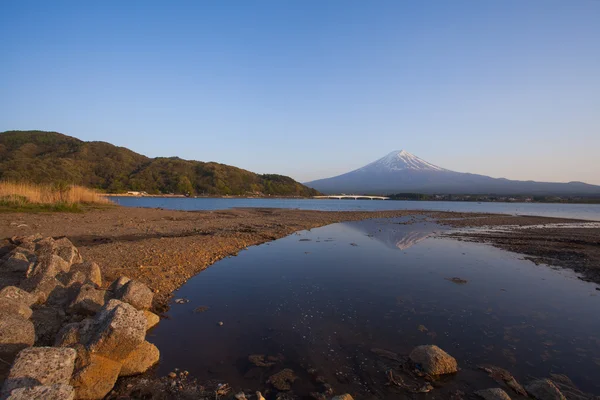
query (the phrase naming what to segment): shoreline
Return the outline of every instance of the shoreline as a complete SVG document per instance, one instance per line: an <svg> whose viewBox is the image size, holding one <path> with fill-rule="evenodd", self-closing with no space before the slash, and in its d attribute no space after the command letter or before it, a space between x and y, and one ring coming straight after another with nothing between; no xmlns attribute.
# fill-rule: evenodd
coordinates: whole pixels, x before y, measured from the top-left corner
<svg viewBox="0 0 600 400"><path fill-rule="evenodd" d="M377 218L404 217L414 215L424 216L430 221L456 228L489 227L512 225L528 226L571 222L594 223L590 221L557 218L495 214L446 212L415 210L377 211L324 211L248 208L208 211L178 211L144 208L113 207L102 210L90 210L80 214L64 213L31 214L27 213L0 213L0 237L6 246L8 238L39 233L44 236L67 237L79 248L84 258L95 261L100 265L105 282L111 282L123 275L139 280L149 286L155 293L154 311L160 313L167 309L172 294L188 280L220 259L235 255L248 247L279 239L295 232L341 222ZM460 232L450 235L456 239L485 242L505 250L523 253L535 262L548 263L573 269L584 274L586 279L600 283L600 274L597 270L600 263L600 251L596 250L600 235L600 228L574 230L537 228L531 230L489 235ZM560 242L561 248L551 248ZM579 256L573 257L574 252L579 252Z"/></svg>

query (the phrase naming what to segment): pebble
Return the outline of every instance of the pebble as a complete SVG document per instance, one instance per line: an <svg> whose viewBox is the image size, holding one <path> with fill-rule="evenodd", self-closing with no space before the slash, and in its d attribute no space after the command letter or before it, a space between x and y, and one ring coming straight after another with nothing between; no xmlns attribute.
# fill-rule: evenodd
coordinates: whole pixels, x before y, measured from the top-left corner
<svg viewBox="0 0 600 400"><path fill-rule="evenodd" d="M221 321L219 321L218 324L219 326L223 326L225 324Z"/></svg>
<svg viewBox="0 0 600 400"><path fill-rule="evenodd" d="M177 377L176 373L174 372L170 372L168 375L169 378L174 379Z"/></svg>

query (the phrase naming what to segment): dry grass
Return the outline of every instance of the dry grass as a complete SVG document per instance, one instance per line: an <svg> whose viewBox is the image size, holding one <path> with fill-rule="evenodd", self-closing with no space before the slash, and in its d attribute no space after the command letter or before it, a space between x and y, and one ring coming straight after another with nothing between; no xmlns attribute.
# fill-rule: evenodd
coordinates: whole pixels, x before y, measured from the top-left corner
<svg viewBox="0 0 600 400"><path fill-rule="evenodd" d="M0 182L0 203L5 206L19 207L29 207L37 205L60 205L67 206L112 204L107 198L90 189L74 185L50 185L7 182Z"/></svg>

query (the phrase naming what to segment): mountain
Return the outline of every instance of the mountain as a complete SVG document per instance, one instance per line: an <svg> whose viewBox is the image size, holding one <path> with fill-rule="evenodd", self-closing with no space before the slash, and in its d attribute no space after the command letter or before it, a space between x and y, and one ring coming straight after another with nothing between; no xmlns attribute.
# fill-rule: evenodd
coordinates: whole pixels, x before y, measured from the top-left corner
<svg viewBox="0 0 600 400"><path fill-rule="evenodd" d="M127 149L103 142L87 142L55 132L33 131L8 131L0 133L0 180L23 181L38 183L71 183L99 189L111 193L124 192L128 190L145 191L152 194L167 193L182 193L220 195L242 195L259 193L267 195L290 196L311 196L319 193L299 183L288 177L279 175L260 175L235 167L213 162L204 162L185 160L176 157L168 158L150 158Z"/></svg>
<svg viewBox="0 0 600 400"><path fill-rule="evenodd" d="M446 194L486 194L509 195L543 195L600 196L600 186L586 184L581 182L557 183L509 180L468 173L455 172L432 164L404 150L392 152L378 160L356 170L334 177L307 182L306 185L327 194L339 193L368 194L418 193L431 194L435 193Z"/></svg>

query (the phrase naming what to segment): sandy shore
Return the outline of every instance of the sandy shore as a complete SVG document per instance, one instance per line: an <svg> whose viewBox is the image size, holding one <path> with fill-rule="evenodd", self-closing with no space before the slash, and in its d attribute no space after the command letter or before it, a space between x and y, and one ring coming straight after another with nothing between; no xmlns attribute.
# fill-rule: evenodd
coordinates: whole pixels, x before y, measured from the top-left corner
<svg viewBox="0 0 600 400"><path fill-rule="evenodd" d="M504 215L415 211L349 212L331 212L277 209L244 209L192 212L136 208L115 207L103 210L93 210L83 213L41 213L37 214L9 213L0 214L0 236L7 251L8 237L40 233L45 236L68 237L80 250L84 258L100 263L106 284L123 275L137 279L148 285L155 293L154 310L160 312L164 310L173 291L199 272L220 259L234 255L244 248L280 238L297 231L344 221L420 215L437 222L455 227L475 227L507 225L518 225L522 226L570 222L574 220L539 217L517 217ZM572 230L539 228L485 236L475 233L463 233L458 239L489 242L502 248L530 255L540 262L547 262L572 268L586 274L590 280L600 282L598 271L600 264L600 228Z"/></svg>

